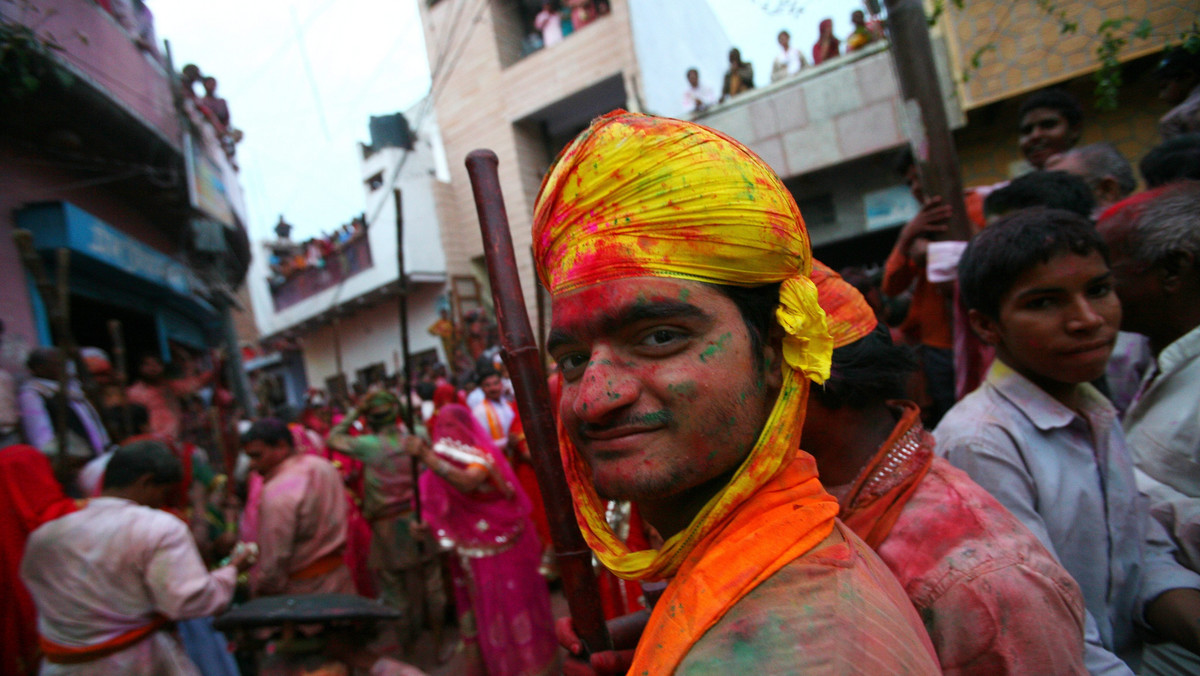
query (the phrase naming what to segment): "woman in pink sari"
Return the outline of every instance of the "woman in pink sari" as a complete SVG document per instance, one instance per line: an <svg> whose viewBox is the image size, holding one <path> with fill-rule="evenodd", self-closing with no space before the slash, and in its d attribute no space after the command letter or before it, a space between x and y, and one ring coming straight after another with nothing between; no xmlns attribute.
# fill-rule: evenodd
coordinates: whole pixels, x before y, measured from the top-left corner
<svg viewBox="0 0 1200 676"><path fill-rule="evenodd" d="M539 541L529 516L531 507L504 455L496 449L490 437L464 405L448 404L438 412L432 434L434 449L425 448L421 457L429 468L419 479L423 517L443 544L453 550L452 566L460 625L472 673L493 676L529 676L554 673L558 668L548 587L537 571L540 557Z"/></svg>

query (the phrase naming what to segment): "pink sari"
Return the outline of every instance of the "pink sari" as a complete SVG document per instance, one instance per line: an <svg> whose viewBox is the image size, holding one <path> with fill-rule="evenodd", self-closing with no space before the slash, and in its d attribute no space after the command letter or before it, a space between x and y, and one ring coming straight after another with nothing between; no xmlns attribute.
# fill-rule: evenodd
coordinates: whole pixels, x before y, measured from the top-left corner
<svg viewBox="0 0 1200 676"><path fill-rule="evenodd" d="M527 676L554 672L557 648L547 586L537 570L540 558L540 546L530 515L531 505L507 461L465 405L450 404L439 410L432 436L435 441L449 439L469 447L492 472L488 482L466 494L428 470L419 477L423 520L430 524L442 544L451 547L456 555L452 558L457 606L465 642L476 642L489 676ZM493 482L505 482L515 492L510 499L494 487ZM466 465L461 461L447 460L461 467Z"/></svg>

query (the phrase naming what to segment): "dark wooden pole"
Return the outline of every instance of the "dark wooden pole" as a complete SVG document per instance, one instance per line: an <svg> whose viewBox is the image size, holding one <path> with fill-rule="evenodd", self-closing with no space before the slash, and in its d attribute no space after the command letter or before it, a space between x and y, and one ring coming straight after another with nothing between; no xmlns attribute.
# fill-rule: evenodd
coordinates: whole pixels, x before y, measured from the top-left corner
<svg viewBox="0 0 1200 676"><path fill-rule="evenodd" d="M409 434L416 434L411 393L411 357L409 343L408 318L408 287L405 262L404 231L402 207L402 191L396 187L393 191L395 207L399 288L399 317L401 348L403 358L402 393L401 409ZM417 455L412 455L411 463L414 517L417 521L421 521L421 511L419 487L419 463ZM418 547L423 546L423 542L418 539Z"/></svg>
<svg viewBox="0 0 1200 676"><path fill-rule="evenodd" d="M971 236L963 194L961 171L945 107L945 101L937 73L927 20L920 0L886 0L892 55L910 124L921 127L915 138L914 156L917 161L924 191L927 196L939 195L952 210L952 218L946 235L946 239L967 240ZM920 113L912 120L915 107Z"/></svg>
<svg viewBox="0 0 1200 676"><path fill-rule="evenodd" d="M123 326L121 320L112 319L108 321L107 326L111 342L119 392L119 404L121 408L121 440L139 433L133 429L131 410L128 404L126 386L128 379L126 352L123 335Z"/></svg>
<svg viewBox="0 0 1200 676"><path fill-rule="evenodd" d="M575 630L588 652L611 651L612 643L599 602L599 588L592 565L592 554L583 538L576 521L570 494L562 468L551 401L538 347L533 336L520 284L510 230L497 173L498 159L491 150L474 150L465 158L479 219L504 356L512 378L517 402L550 526L566 596Z"/></svg>

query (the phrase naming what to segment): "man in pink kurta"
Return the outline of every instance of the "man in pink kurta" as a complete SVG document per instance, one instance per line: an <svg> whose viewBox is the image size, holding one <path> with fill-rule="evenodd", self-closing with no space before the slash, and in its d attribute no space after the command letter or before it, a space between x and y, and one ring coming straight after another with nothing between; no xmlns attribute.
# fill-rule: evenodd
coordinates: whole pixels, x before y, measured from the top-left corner
<svg viewBox="0 0 1200 676"><path fill-rule="evenodd" d="M260 551L259 563L250 573L250 587L253 596L335 593L355 594L355 590L350 573L343 560L347 531L347 509L340 476L332 464L318 456L296 453L290 430L279 420L267 419L255 422L242 438L242 443L255 471L263 476L263 485L258 509L257 540Z"/></svg>
<svg viewBox="0 0 1200 676"><path fill-rule="evenodd" d="M249 553L236 553L234 562L209 573L184 521L158 508L182 476L181 464L166 446L156 441L141 441L116 450L107 467L103 492L83 509L44 524L31 534L21 566L21 576L38 607L40 646L46 657L40 673L44 676L130 674L191 675L200 673L168 630L172 621L214 615L231 602L238 570L249 566Z"/></svg>

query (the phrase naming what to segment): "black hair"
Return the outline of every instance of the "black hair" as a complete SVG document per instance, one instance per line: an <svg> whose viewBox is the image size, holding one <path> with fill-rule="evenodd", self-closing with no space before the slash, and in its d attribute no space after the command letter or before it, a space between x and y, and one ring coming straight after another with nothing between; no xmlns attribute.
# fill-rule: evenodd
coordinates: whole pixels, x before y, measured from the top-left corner
<svg viewBox="0 0 1200 676"><path fill-rule="evenodd" d="M103 489L118 489L130 486L143 476L150 473L153 484L162 485L176 483L183 479L183 467L181 462L163 442L155 440L145 440L134 442L119 448L114 452L105 469L103 483Z"/></svg>
<svg viewBox="0 0 1200 676"><path fill-rule="evenodd" d="M139 435L149 422L149 410L144 406L138 403L128 402L124 406L118 405L105 408L101 415L108 429L120 431L124 435L122 438ZM124 430L124 420L125 410L127 410L132 429Z"/></svg>
<svg viewBox="0 0 1200 676"><path fill-rule="evenodd" d="M775 322L775 311L778 306L781 283L773 283L754 287L742 287L731 285L707 284L712 288L720 292L735 304L748 330L753 354L760 355L771 327Z"/></svg>
<svg viewBox="0 0 1200 676"><path fill-rule="evenodd" d="M915 158L910 146L906 145L897 153L893 161L892 168L897 174L903 177L915 163Z"/></svg>
<svg viewBox="0 0 1200 676"><path fill-rule="evenodd" d="M415 387L418 395L422 400L431 401L434 395L436 387L433 382L423 381L417 383Z"/></svg>
<svg viewBox="0 0 1200 676"><path fill-rule="evenodd" d="M990 215L1003 215L1022 209L1039 206L1070 211L1089 218L1095 207L1095 197L1084 178L1062 171L1044 171L1040 170L1025 174L1013 180L1006 186L990 193L984 200L984 212Z"/></svg>
<svg viewBox="0 0 1200 676"><path fill-rule="evenodd" d="M822 385L813 386L810 391L825 407L832 409L847 407L858 410L894 399L902 399L906 396L908 379L917 367L916 358L908 346L893 344L887 326L880 322L872 332L857 341L833 350L830 378Z"/></svg>
<svg viewBox="0 0 1200 676"><path fill-rule="evenodd" d="M1038 264L1044 264L1056 255L1071 253L1082 256L1098 251L1108 263L1108 250L1089 219L1069 211L1037 207L1015 212L992 223L971 240L959 261L958 274L960 292L966 306L994 319L998 318L1001 301L1018 277Z"/></svg>
<svg viewBox="0 0 1200 676"><path fill-rule="evenodd" d="M476 370L476 379L479 384L482 385L483 381L490 377L494 376L499 377L500 373L495 367L489 364L485 367L481 367Z"/></svg>
<svg viewBox="0 0 1200 676"><path fill-rule="evenodd" d="M1163 57L1156 68L1155 74L1161 79L1183 79L1190 73L1200 75L1200 52L1192 51L1182 45L1164 50Z"/></svg>
<svg viewBox="0 0 1200 676"><path fill-rule="evenodd" d="M289 448L294 448L294 441L291 433L284 422L275 418L264 418L254 422L248 430L241 435L240 441L243 446L255 441L260 441L270 446L276 446L282 442L287 444Z"/></svg>
<svg viewBox="0 0 1200 676"><path fill-rule="evenodd" d="M1035 93L1024 100L1019 107L1017 119L1019 124L1026 114L1033 110L1042 108L1055 110L1064 118L1069 127L1076 128L1080 126L1083 120L1082 109L1078 101L1074 96L1062 89L1047 89Z"/></svg>
<svg viewBox="0 0 1200 676"><path fill-rule="evenodd" d="M29 371L33 372L47 366L60 356L61 352L57 348L51 347L42 347L35 349L28 354L26 361L26 367Z"/></svg>
<svg viewBox="0 0 1200 676"><path fill-rule="evenodd" d="M1200 180L1200 132L1179 135L1167 140L1150 150L1139 163L1139 169L1145 182L1150 189L1180 180Z"/></svg>

